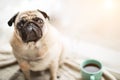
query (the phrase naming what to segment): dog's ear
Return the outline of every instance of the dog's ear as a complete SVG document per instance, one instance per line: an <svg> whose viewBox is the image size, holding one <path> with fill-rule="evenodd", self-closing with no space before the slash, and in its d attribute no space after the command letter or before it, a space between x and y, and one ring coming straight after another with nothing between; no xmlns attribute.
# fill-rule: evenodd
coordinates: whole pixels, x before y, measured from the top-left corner
<svg viewBox="0 0 120 80"><path fill-rule="evenodd" d="M8 21L8 25L11 26L12 26L13 22L15 22L15 20L19 12L17 13Z"/></svg>
<svg viewBox="0 0 120 80"><path fill-rule="evenodd" d="M50 17L47 15L48 14L38 9L36 10L41 13L42 13L43 16L49 20L50 20Z"/></svg>

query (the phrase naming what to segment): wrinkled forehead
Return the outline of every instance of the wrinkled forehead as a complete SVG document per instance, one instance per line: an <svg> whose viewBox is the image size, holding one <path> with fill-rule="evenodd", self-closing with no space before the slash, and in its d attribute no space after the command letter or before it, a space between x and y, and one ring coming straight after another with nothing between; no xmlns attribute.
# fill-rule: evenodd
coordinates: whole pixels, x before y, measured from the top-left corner
<svg viewBox="0 0 120 80"><path fill-rule="evenodd" d="M31 19L37 17L38 17L44 20L44 18L42 14L38 11L27 11L19 13L18 17L16 17L20 20L21 19Z"/></svg>

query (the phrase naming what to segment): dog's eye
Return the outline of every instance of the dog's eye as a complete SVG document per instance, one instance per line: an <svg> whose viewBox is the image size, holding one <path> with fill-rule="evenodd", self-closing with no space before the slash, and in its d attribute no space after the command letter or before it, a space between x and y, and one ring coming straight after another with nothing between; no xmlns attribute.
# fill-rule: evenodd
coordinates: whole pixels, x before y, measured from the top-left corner
<svg viewBox="0 0 120 80"><path fill-rule="evenodd" d="M19 26L23 27L26 22L25 20L22 20L18 23L18 27Z"/></svg>
<svg viewBox="0 0 120 80"><path fill-rule="evenodd" d="M39 23L43 23L43 20L40 18L36 18L38 17L34 18L33 19L33 20Z"/></svg>
<svg viewBox="0 0 120 80"><path fill-rule="evenodd" d="M21 26L24 26L24 24L25 23L21 22L20 21L19 26L23 27Z"/></svg>
<svg viewBox="0 0 120 80"><path fill-rule="evenodd" d="M21 20L21 21L17 23L17 24L18 27L16 28L21 29L21 27L23 27L26 22L25 20Z"/></svg>
<svg viewBox="0 0 120 80"><path fill-rule="evenodd" d="M22 26L19 22L17 25L18 30L19 28L20 30Z"/></svg>

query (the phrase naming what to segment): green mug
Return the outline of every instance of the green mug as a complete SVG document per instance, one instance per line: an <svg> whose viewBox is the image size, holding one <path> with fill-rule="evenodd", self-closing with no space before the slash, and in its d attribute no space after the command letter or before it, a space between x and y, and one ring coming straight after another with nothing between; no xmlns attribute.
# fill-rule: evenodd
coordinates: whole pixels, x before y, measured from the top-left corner
<svg viewBox="0 0 120 80"><path fill-rule="evenodd" d="M98 61L93 59L88 59L84 61L80 64L80 65L82 77L83 80L101 80L103 68L102 64Z"/></svg>

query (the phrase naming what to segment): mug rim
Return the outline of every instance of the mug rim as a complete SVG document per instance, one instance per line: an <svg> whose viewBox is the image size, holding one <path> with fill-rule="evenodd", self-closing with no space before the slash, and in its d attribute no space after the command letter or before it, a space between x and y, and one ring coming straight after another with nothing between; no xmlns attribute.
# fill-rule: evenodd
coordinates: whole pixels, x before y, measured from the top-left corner
<svg viewBox="0 0 120 80"><path fill-rule="evenodd" d="M100 61L93 59L87 59L83 61L82 62L80 65L81 71L82 71L88 74L95 74L99 73L103 70L103 66ZM87 71L82 67L86 66L82 64L88 61L94 61L98 63L99 65L100 63L100 70L96 72L91 72ZM95 63L94 62L94 64L95 64Z"/></svg>

